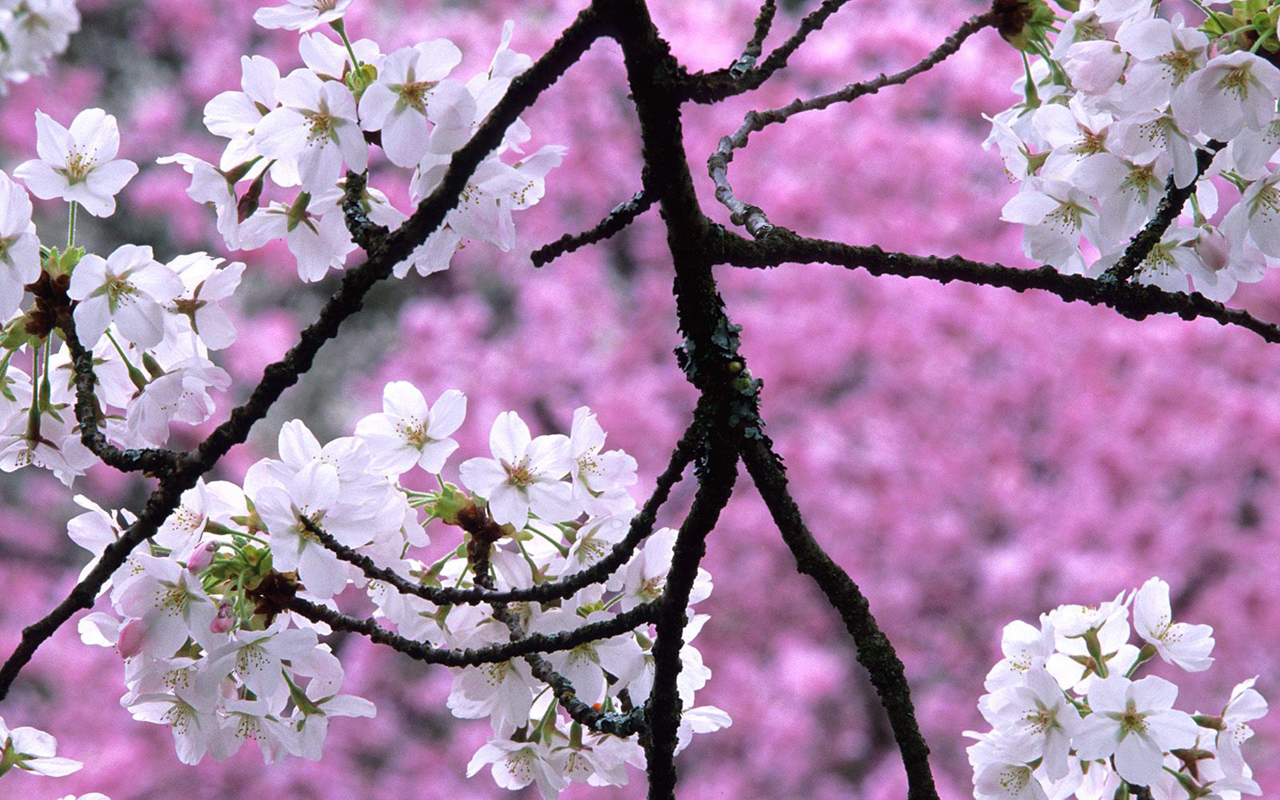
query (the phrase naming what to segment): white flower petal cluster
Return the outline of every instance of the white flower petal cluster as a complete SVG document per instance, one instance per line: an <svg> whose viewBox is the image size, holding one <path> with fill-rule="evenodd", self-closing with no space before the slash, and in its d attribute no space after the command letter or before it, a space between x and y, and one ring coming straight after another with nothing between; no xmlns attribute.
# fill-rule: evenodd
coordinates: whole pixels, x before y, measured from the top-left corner
<svg viewBox="0 0 1280 800"><path fill-rule="evenodd" d="M993 129L986 145L997 145L1010 176L1021 184L1020 192L1006 203L1001 219L1024 226L1024 253L1067 273L1099 276L1119 261L1132 238L1155 214L1168 186L1194 189L1190 203L1138 267L1135 280L1174 292L1196 291L1214 300L1227 301L1241 283L1255 282L1280 261L1280 196L1273 159L1280 147L1280 69L1261 54L1240 48L1241 37L1221 36L1210 22L1198 29L1179 14L1163 15L1159 2L1119 2L1083 0L1031 64L1027 77L1013 87L1024 100L991 119ZM1201 174L1197 162L1197 151L1211 146L1224 147ZM1219 187L1235 189L1220 200Z"/></svg>
<svg viewBox="0 0 1280 800"><path fill-rule="evenodd" d="M341 693L342 667L322 639L331 631L272 604L273 585L335 609L352 587L360 588L400 635L431 646L465 649L508 643L512 632L488 604L440 606L367 577L322 542L320 532L409 581L428 586L476 586L476 569L488 570L481 584L505 591L557 580L596 562L622 540L638 511L626 488L635 482L635 460L620 450L602 452L606 436L589 407L575 413L572 434L533 437L515 412L502 412L492 426L492 458L472 458L460 466L468 492L439 478L459 445L451 438L465 422L467 398L457 390L444 390L432 405L412 383L392 382L384 390L383 411L360 420L354 435L323 444L298 420L282 426L277 455L250 466L241 484L198 481L153 537L150 552L136 554L110 578L111 612L90 613L78 626L85 643L116 649L123 661L126 692L121 702L138 720L171 727L178 756L185 763L227 758L252 739L268 763L294 757L319 759L330 717L374 715L369 701ZM471 759L470 775L488 765L498 785L515 790L533 784L550 799L573 782L621 786L629 781L627 766L645 767L638 740L593 733L571 719L521 657L510 661L457 669L447 706L459 718L489 720L493 736ZM662 597L678 532L663 527L642 542L612 579L559 600L508 605L526 633L553 635L591 625ZM655 629L647 625L544 656L583 702L612 712L645 702L653 688ZM694 702L711 675L694 642L709 617L694 613L685 627L677 687L685 710L678 745L732 723L722 710ZM97 559L134 518L80 499L86 511L69 524L69 536ZM444 558L426 565L410 554L429 543L425 525L436 520L437 536L454 537ZM481 562L462 544L478 523L499 533ZM699 604L712 594L711 576L699 569L689 603ZM179 269L190 283L213 268L199 257ZM438 480L439 491L413 491L398 484L418 477Z"/></svg>
<svg viewBox="0 0 1280 800"><path fill-rule="evenodd" d="M1209 668L1214 641L1209 626L1172 622L1168 583L1153 577L1136 591L1095 606L1065 605L1041 616L1038 627L1019 621L1005 627L1002 646L1005 656L990 672L979 708L992 730L965 733L978 741L969 748L977 800L1111 797L1126 784L1130 795L1135 787L1147 787L1155 799L1174 800L1188 796L1232 798L1261 792L1241 754L1240 745L1253 735L1248 723L1266 714L1266 703L1248 680L1238 685L1220 715L1192 714L1176 709L1178 685L1155 675L1135 679L1135 673L1155 656L1193 673ZM1130 607L1141 646L1130 644Z"/></svg>
<svg viewBox="0 0 1280 800"><path fill-rule="evenodd" d="M115 158L121 143L116 119L101 109L87 109L76 116L68 129L40 111L36 112L38 159L27 161L15 169L14 175L24 181L30 191L42 199L57 198L77 203L93 216L106 217L115 212L115 197L138 172L137 165L132 161Z"/></svg>
<svg viewBox="0 0 1280 800"><path fill-rule="evenodd" d="M219 232L230 248L252 250L283 238L294 255L303 281L315 281L342 267L354 247L344 219L341 188L345 171L363 172L370 163L373 142L392 166L407 170L411 201L418 203L440 185L453 153L465 143L532 59L509 49L513 26L508 21L489 69L465 81L450 76L463 59L460 50L446 38L426 41L385 54L369 39L348 40L342 20L348 1L292 0L286 5L260 9L254 17L264 26L306 31L328 21L342 39L341 43L319 30L300 36L299 48L305 66L282 77L278 66L262 56L243 57L241 91L221 92L206 105L203 122L211 133L229 140L217 167L183 153L161 160L181 165L192 177L189 196L216 209ZM395 269L398 278L415 269L422 276L445 269L466 240L487 242L506 252L517 246L512 215L541 200L546 175L563 160L564 148L550 144L525 157L520 146L532 137L527 125L519 119L506 132L502 146L478 167L456 208L448 214L442 227ZM371 221L394 228L408 216L386 202L385 194L369 185L364 200Z"/></svg>

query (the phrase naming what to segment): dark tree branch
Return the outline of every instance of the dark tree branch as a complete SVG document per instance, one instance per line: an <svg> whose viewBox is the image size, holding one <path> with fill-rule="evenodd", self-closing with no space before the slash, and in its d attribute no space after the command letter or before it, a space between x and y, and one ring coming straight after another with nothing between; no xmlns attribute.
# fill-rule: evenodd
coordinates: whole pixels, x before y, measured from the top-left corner
<svg viewBox="0 0 1280 800"><path fill-rule="evenodd" d="M381 626L374 619L354 617L296 596L284 601L283 606L313 621L326 623L334 629L359 634L421 662L452 667L467 667L506 661L531 654L565 651L587 643L624 634L656 618L658 609L657 601L640 605L606 620L587 624L579 628L555 634L533 634L507 643L458 650L434 647L402 636Z"/></svg>
<svg viewBox="0 0 1280 800"><path fill-rule="evenodd" d="M784 539L796 560L798 571L812 578L840 615L856 644L858 660L867 670L888 716L908 777L908 800L937 800L938 796L928 761L929 749L919 729L903 665L889 640L879 628L859 587L825 552L807 529L796 504L789 494L785 469L766 441L743 439L742 458Z"/></svg>
<svg viewBox="0 0 1280 800"><path fill-rule="evenodd" d="M593 731L623 737L630 736L644 729L643 708L637 708L625 713L611 713L603 712L580 700L571 682L553 668L549 661L534 653L523 655L534 676L550 686L558 702L574 720ZM529 637L516 617L510 613L505 604L497 603L494 607L494 618L507 626L513 642L527 641Z"/></svg>
<svg viewBox="0 0 1280 800"><path fill-rule="evenodd" d="M598 223L589 230L576 234L566 234L559 239L536 250L530 255L534 267L541 267L564 255L584 247L610 238L628 226L639 216L652 206L655 198L652 194L642 189L634 194L632 198L617 205Z"/></svg>
<svg viewBox="0 0 1280 800"><path fill-rule="evenodd" d="M820 30L829 17L841 8L849 0L824 0L820 7L811 12L801 21L796 32L781 45L770 53L760 65L744 72L739 66L741 59L727 68L708 73L696 73L686 77L680 99L703 104L711 104L754 89L762 85L776 72L786 67L788 60L813 32ZM756 20L756 35L760 30L760 19ZM764 37L760 36L761 47Z"/></svg>
<svg viewBox="0 0 1280 800"><path fill-rule="evenodd" d="M1119 261L1104 273L1103 281L1114 280L1122 283L1127 282L1136 274L1143 262L1159 243L1165 233L1180 215L1185 204L1192 195L1200 178L1209 168L1217 153L1227 145L1222 141L1212 140L1196 152L1197 169L1195 177L1187 186L1178 188L1173 173L1168 177L1165 195L1162 199L1153 218L1133 237Z"/></svg>
<svg viewBox="0 0 1280 800"><path fill-rule="evenodd" d="M364 206L367 184L367 173L357 174L348 170L346 176L342 206L345 222L353 242L361 247L368 255L373 255L391 233L385 226L372 223Z"/></svg>
<svg viewBox="0 0 1280 800"><path fill-rule="evenodd" d="M786 263L825 263L866 270L874 275L920 276L944 284L954 281L1007 288L1020 292L1032 289L1047 291L1065 300L1107 306L1126 317L1140 321L1154 314L1174 314L1188 320L1201 317L1250 330L1269 342L1280 343L1280 326L1262 321L1243 310L1229 308L1200 294L1171 293L1154 286L1112 282L1061 273L1048 265L1033 269L1021 269L973 261L956 256L944 258L887 252L876 246L859 246L802 237L779 227L769 238L753 242L727 231L721 240L723 262L738 266L756 268L775 266Z"/></svg>
<svg viewBox="0 0 1280 800"><path fill-rule="evenodd" d="M141 471L152 474L159 474L172 469L179 457L177 453L164 449L138 449L122 450L108 442L98 425L99 407L95 389L97 379L93 369L93 356L91 351L85 349L78 338L69 305L63 308L58 324L71 357L76 395L74 410L80 427L81 441L91 452L109 466L121 472Z"/></svg>

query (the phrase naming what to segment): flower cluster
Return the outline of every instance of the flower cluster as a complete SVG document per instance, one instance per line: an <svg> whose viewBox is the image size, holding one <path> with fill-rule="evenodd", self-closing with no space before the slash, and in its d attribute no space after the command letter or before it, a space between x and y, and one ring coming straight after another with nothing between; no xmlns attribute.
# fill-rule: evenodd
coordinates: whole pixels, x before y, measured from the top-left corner
<svg viewBox="0 0 1280 800"><path fill-rule="evenodd" d="M229 248L251 250L283 238L296 259L302 280L319 281L330 269L341 269L354 247L343 220L344 169L362 173L370 162L370 142L376 142L390 165L409 171L408 190L414 203L431 194L444 178L452 153L462 146L500 100L513 79L533 62L509 48L513 27L508 21L488 70L463 81L450 77L463 58L459 49L446 38L427 41L386 54L370 39L349 40L342 17L347 3L292 2L287 6L261 9L255 17L264 26L307 31L327 21L339 40L319 31L302 34L299 49L305 66L282 76L276 64L261 55L242 58L242 90L220 93L205 107L204 122L211 134L230 140L217 167L182 152L161 161L179 163L192 177L189 196L216 209L219 230ZM502 145L479 166L444 224L395 270L401 278L412 268L425 275L445 269L464 240L486 241L505 252L516 246L512 214L536 204L543 196L545 175L561 163L564 147L548 145L525 157L520 147L532 137L528 126L519 120L507 130ZM376 189L367 186L362 202L370 221L394 228L407 218ZM512 153L523 156L512 162L505 157Z"/></svg>
<svg viewBox="0 0 1280 800"><path fill-rule="evenodd" d="M237 333L223 305L239 287L245 265L194 252L159 261L148 246L124 245L105 256L74 247L77 210L102 218L116 212L116 196L139 171L132 161L115 158L121 141L115 118L99 108L80 112L68 127L37 111L38 156L12 171L27 190L0 172L0 319L6 319L0 349L0 469L10 471L32 464L50 469L67 485L98 459L83 445L75 417L76 381L69 346L54 341L70 311L79 344L93 354L99 425L108 443L122 449L162 447L169 441L171 423L201 424L214 413L214 394L227 388L231 379L209 356L233 343ZM328 22L340 41L315 31L301 37L305 66L282 78L276 65L260 55L243 59L243 92L223 92L208 103L205 120L211 132L230 140L219 168L182 153L159 160L179 164L193 176L189 196L216 209L219 229L231 249L254 249L283 237L297 258L299 276L311 282L342 266L355 247L343 215L344 169L364 171L374 141L393 165L411 170L411 196L416 201L432 192L444 176L451 154L464 143L531 60L509 49L512 26L508 23L490 69L465 83L447 77L462 58L455 45L442 38L384 55L371 40L349 41L341 16L347 4L298 2L260 10L255 18L265 26L304 30ZM512 164L502 160L532 136L522 121L508 129L503 145L480 166L444 225L397 268L401 276L414 266L422 275L445 269L464 239L488 241L506 252L516 245L512 214L539 201L546 173L560 162L563 148L548 146ZM42 247L34 227L29 192L39 198L65 200L71 210L66 247ZM369 187L363 200L371 220L394 227L408 217ZM267 198L267 181L283 195Z"/></svg>
<svg viewBox="0 0 1280 800"><path fill-rule="evenodd" d="M1155 675L1134 679L1139 668L1156 657L1192 673L1209 669L1214 641L1210 626L1173 622L1168 583L1153 577L1136 591L1097 606L1065 605L1041 616L1039 627L1017 620L1005 627L1002 644L1004 657L988 674L979 708L993 730L968 734L979 740L969 750L978 800L1042 800L1074 796L1084 800L1129 796L1137 787L1146 787L1157 800L1206 797L1232 798L1262 793L1241 753L1241 744L1253 735L1248 723L1266 714L1267 703L1252 687L1256 678L1238 684L1220 712L1190 714L1174 708L1179 687ZM1130 606L1133 628L1143 644L1131 644Z"/></svg>
<svg viewBox="0 0 1280 800"><path fill-rule="evenodd" d="M604 451L605 434L589 409L578 409L570 435L532 435L515 412L500 413L490 431L492 457L471 458L459 466L465 489L440 480L438 491L414 492L399 485L411 470L437 476L458 445L449 437L465 422L466 397L452 389L431 403L410 383L393 382L384 391L384 411L359 421L355 435L321 445L299 420L286 424L279 436L279 456L251 466L242 485L203 481L188 492L143 553L134 554L111 578L112 613L94 612L79 624L86 643L116 648L124 660L127 692L121 701L138 720L171 726L180 760L194 765L207 754L223 759L253 738L268 762L291 755L318 760L331 716L373 716L373 704L340 692L344 671L322 638L330 629L291 612L281 597L299 596L331 606L349 585L361 586L401 637L437 648L478 648L510 641L510 625L489 605L439 605L368 576L334 551L360 554L417 587L477 586L505 591L550 582L595 563L622 540L638 510L626 487L635 482L635 461L621 450ZM490 718L494 737L471 760L470 774L489 763L499 785L515 790L534 782L548 798L573 781L618 785L627 783L626 763L643 767L643 752L635 740L591 732L560 713L559 704L521 658L458 669L448 705L461 718ZM675 530L654 532L609 583L582 589L561 601L512 603L507 609L527 634L556 634L603 621L661 597L673 554ZM625 710L645 702L654 683L653 631L644 626L546 656L582 702L608 710ZM730 724L723 711L691 704L710 676L695 646L684 645L679 687L687 709L681 741ZM80 500L89 510L70 522L70 537L98 557L131 519ZM458 528L461 543L430 565L405 555L429 544L424 525L433 520ZM691 594L693 604L711 594L710 575L701 572ZM683 638L692 641L707 619L691 614Z"/></svg>
<svg viewBox="0 0 1280 800"><path fill-rule="evenodd" d="M10 82L23 82L33 75L44 74L48 61L66 50L71 35L80 28L80 16L74 0L3 0L0 4L0 95L4 92L5 85Z"/></svg>
<svg viewBox="0 0 1280 800"><path fill-rule="evenodd" d="M1189 206L1138 266L1135 279L1173 292L1197 291L1212 299L1229 300L1239 283L1255 282L1280 261L1280 176L1271 163L1280 145L1280 75L1276 15L1267 3L1234 1L1231 14L1211 10L1198 28L1178 16L1158 17L1159 5L1145 0L1086 0L1073 4L1057 35L1049 26L1055 17L1029 23L1015 43L1035 58L1013 90L1024 100L991 119L993 129L986 145L997 145L1009 174L1022 188L1004 207L1002 219L1025 226L1024 249L1028 256L1066 272L1098 276L1118 262L1133 235L1154 216L1168 186L1192 190ZM1043 0L1029 0L1024 4L1048 12Z"/></svg>

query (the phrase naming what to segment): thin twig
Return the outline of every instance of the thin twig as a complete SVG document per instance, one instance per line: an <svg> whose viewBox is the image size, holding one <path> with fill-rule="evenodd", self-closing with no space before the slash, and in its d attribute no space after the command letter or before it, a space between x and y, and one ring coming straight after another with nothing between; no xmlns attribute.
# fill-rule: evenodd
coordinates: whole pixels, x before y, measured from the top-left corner
<svg viewBox="0 0 1280 800"><path fill-rule="evenodd" d="M743 72L739 66L741 58L728 68L706 73L695 73L685 78L681 100L690 100L702 104L712 104L759 87L776 72L786 67L788 60L807 39L809 35L822 28L828 18L845 5L848 0L826 0L802 20L795 33L769 54L759 66ZM757 18L755 31L758 37L761 28L761 19ZM765 37L759 35L761 47ZM761 17L766 12L762 7Z"/></svg>
<svg viewBox="0 0 1280 800"><path fill-rule="evenodd" d="M653 205L655 197L651 193L643 189L634 194L630 199L617 205L598 223L589 230L575 234L566 234L559 239L536 250L531 254L531 261L535 267L541 267L562 256L588 245L608 239L622 230Z"/></svg>
<svg viewBox="0 0 1280 800"><path fill-rule="evenodd" d="M850 102L860 97L878 92L885 87L904 84L913 77L934 67L956 52L967 38L994 23L994 12L989 11L967 20L940 45L913 65L891 75L881 74L874 79L848 85L838 91L804 100L798 98L785 106L769 110L747 112L741 126L732 134L721 138L717 150L708 158L708 171L714 183L716 199L730 211L733 223L744 227L752 237L758 239L766 236L775 228L760 208L746 203L736 197L727 177L727 170L736 150L746 146L751 135L770 125L783 123L795 115L808 111L820 110L840 102Z"/></svg>
<svg viewBox="0 0 1280 800"><path fill-rule="evenodd" d="M693 457L695 444L698 439L695 426L691 426L677 444L667 468L657 479L654 491L631 523L627 535L603 557L591 565L556 581L503 591L494 591L480 587L470 588L426 586L406 579L392 570L380 566L369 557L343 545L312 521L303 518L303 523L319 542L342 560L359 568L367 578L384 582L401 593L418 597L438 605L520 602L534 601L547 602L568 597L585 587L603 582L629 560L639 544L652 533L658 511L668 498L672 489Z"/></svg>
<svg viewBox="0 0 1280 800"><path fill-rule="evenodd" d="M502 662L533 653L546 653L570 650L583 644L624 634L656 618L658 609L657 602L646 603L608 619L584 625L579 628L554 634L532 634L518 640L479 648L455 649L439 648L404 637L383 627L375 619L354 617L299 597L293 597L283 602L284 607L313 621L324 622L334 629L359 634L421 662L452 667L467 667Z"/></svg>

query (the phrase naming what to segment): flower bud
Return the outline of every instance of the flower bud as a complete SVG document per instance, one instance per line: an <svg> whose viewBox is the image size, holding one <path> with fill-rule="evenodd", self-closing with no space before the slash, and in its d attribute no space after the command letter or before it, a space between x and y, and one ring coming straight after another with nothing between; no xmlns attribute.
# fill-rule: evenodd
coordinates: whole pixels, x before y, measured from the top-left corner
<svg viewBox="0 0 1280 800"><path fill-rule="evenodd" d="M213 542L209 542L195 551L189 556L187 567L189 572L194 575L198 574L207 568L212 562L217 549L217 544Z"/></svg>
<svg viewBox="0 0 1280 800"><path fill-rule="evenodd" d="M1195 240L1194 249L1206 267L1215 272L1225 269L1229 264L1231 252L1231 246L1226 236L1216 229L1202 230Z"/></svg>
<svg viewBox="0 0 1280 800"><path fill-rule="evenodd" d="M127 659L136 656L141 650L144 630L141 619L132 619L120 629L117 644L117 649L123 658Z"/></svg>
<svg viewBox="0 0 1280 800"><path fill-rule="evenodd" d="M211 632L219 634L226 633L233 627L234 619L233 610L231 605L228 601L224 600L219 603L218 612L210 626Z"/></svg>

